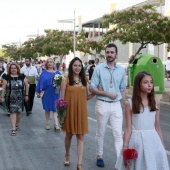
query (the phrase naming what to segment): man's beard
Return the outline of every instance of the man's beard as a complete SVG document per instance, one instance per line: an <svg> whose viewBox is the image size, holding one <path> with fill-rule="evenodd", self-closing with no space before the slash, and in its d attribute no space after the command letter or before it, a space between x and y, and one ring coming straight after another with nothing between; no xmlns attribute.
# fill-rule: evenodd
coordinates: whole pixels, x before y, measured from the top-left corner
<svg viewBox="0 0 170 170"><path fill-rule="evenodd" d="M31 64L26 64L27 67L31 66L29 65Z"/></svg>
<svg viewBox="0 0 170 170"><path fill-rule="evenodd" d="M108 60L109 56L107 59L106 57L107 62L114 62L115 60L115 58L110 57L110 60L109 58Z"/></svg>

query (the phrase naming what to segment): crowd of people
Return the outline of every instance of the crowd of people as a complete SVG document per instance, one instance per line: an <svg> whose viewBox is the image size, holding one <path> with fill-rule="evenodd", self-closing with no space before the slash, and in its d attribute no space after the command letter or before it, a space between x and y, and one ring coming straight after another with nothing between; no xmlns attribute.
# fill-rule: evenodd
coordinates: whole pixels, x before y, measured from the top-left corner
<svg viewBox="0 0 170 170"><path fill-rule="evenodd" d="M88 133L88 120L87 101L96 96L95 112L96 118L96 133L95 137L96 149L96 166L101 167L105 166L103 155L104 138L107 125L109 120L114 140L114 145L117 159L115 168L119 170L169 170L168 162L160 126L160 104L159 100L155 98L154 85L153 79L151 75L144 71L138 73L135 78L132 98L126 100L126 73L123 67L116 63L116 59L118 54L118 50L115 44L111 43L106 46L105 51L106 62L99 64L99 59L91 60L83 65L82 61L77 57L73 58L70 63L68 69L68 75L63 77L61 84L59 93L55 93L56 88L53 81L56 74L61 74L59 70L54 67L54 60L50 58L45 62L37 84L36 81L39 72L36 65L32 66L30 58L25 58L25 64L20 68L17 63L11 63L3 71L3 62L0 66L0 72L4 73L3 78L2 93L0 100L5 103L10 116L12 129L11 130L11 136L15 136L16 132L20 130L19 124L24 107L28 117L32 112L35 93L38 98L42 98L42 103L46 118L45 129L50 131L50 112L53 112L54 122L54 131L60 130L55 100L59 99L63 99L69 103L68 105L64 124L61 129L65 134L65 138L64 142L65 148L65 155L64 166L70 166L70 148L73 135L76 135L77 141L77 170L83 170L84 135ZM127 149L135 149L139 156L135 159L126 159L123 155ZM124 131L124 135L122 135L123 117L123 112L121 104L121 99L125 108L125 121L126 125Z"/></svg>

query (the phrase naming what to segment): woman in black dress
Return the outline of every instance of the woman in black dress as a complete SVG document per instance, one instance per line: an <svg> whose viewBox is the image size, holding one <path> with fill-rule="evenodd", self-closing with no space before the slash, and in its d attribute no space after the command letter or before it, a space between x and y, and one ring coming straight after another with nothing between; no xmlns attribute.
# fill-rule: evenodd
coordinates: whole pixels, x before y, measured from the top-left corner
<svg viewBox="0 0 170 170"><path fill-rule="evenodd" d="M9 74L6 75L3 80L2 93L2 102L5 99L7 110L10 114L10 116L12 128L11 136L15 136L16 135L16 131L19 130L19 125L21 114L24 108L24 98L27 102L28 100L28 82L24 75L22 74L20 74L20 70L19 66L15 63L11 63L9 69Z"/></svg>

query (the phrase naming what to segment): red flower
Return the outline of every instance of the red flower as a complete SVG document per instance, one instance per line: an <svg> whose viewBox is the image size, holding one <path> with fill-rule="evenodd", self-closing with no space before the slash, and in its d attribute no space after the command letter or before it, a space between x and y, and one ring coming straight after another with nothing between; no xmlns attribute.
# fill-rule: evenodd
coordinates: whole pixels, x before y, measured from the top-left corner
<svg viewBox="0 0 170 170"><path fill-rule="evenodd" d="M136 150L134 149L127 149L123 151L123 156L125 160L129 160L136 159L138 156L138 154Z"/></svg>

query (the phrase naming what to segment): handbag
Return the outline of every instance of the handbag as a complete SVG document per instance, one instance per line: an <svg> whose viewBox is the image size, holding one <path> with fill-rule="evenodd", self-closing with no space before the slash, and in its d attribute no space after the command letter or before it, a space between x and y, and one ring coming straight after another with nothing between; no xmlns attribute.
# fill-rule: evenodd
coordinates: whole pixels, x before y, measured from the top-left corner
<svg viewBox="0 0 170 170"><path fill-rule="evenodd" d="M137 158L138 156L138 152L134 149L127 149L123 151L123 156L125 160L132 160Z"/></svg>

